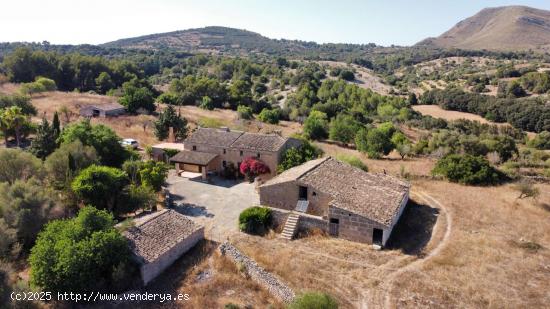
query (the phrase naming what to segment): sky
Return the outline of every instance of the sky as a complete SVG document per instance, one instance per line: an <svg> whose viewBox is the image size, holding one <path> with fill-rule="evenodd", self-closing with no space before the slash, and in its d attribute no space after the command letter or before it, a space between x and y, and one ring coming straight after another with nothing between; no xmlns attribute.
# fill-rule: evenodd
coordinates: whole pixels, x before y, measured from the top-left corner
<svg viewBox="0 0 550 309"><path fill-rule="evenodd" d="M25 0L2 0L2 10L0 14L0 42L12 42L16 41L39 42L46 40L54 44L98 44L129 37L209 26L223 26L249 30L271 38L295 39L323 43L375 43L379 45L412 45L427 37L437 36L449 29L459 21L476 13L483 8L508 5L523 5L550 10L550 0L391 0L224 0Z"/></svg>

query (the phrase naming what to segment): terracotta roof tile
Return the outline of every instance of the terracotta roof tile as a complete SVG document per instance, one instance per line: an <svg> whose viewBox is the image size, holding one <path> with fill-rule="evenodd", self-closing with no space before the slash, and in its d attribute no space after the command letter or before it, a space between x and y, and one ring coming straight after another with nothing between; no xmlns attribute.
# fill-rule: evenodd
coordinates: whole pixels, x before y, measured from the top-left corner
<svg viewBox="0 0 550 309"><path fill-rule="evenodd" d="M216 158L218 155L213 153L209 153L194 151L184 150L174 155L171 159L170 157L170 162L184 163L202 165L206 165Z"/></svg>
<svg viewBox="0 0 550 309"><path fill-rule="evenodd" d="M158 258L195 232L202 228L183 215L173 210L164 210L139 219L139 223L122 233L130 241L130 246L136 256L145 264L154 262Z"/></svg>

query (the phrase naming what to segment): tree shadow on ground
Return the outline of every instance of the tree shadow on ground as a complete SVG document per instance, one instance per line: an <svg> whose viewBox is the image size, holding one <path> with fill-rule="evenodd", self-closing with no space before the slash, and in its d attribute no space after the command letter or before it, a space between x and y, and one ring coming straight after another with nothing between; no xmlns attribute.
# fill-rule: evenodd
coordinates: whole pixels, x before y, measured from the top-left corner
<svg viewBox="0 0 550 309"><path fill-rule="evenodd" d="M204 216L205 217L210 218L214 217L214 214L210 213L205 206L202 206L190 203L180 203L174 207L174 211L175 210L180 213L187 216L196 217Z"/></svg>
<svg viewBox="0 0 550 309"><path fill-rule="evenodd" d="M386 248L391 249L400 249L404 254L411 255L422 256L424 249L432 237L433 228L436 222L440 212L438 208L433 208L428 205L419 203L410 199L408 204L398 222L394 228L390 237L386 245Z"/></svg>

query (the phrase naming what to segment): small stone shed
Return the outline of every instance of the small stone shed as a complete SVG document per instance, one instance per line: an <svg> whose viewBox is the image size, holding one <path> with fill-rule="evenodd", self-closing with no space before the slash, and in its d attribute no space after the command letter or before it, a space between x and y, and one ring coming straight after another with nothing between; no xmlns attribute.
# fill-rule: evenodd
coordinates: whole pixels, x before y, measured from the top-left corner
<svg viewBox="0 0 550 309"><path fill-rule="evenodd" d="M125 113L125 108L123 105L116 103L107 103L103 104L96 104L87 106L80 109L80 115L84 117L112 117L121 115Z"/></svg>
<svg viewBox="0 0 550 309"><path fill-rule="evenodd" d="M374 244L384 246L408 202L410 185L390 175L369 173L333 158L329 157L306 162L302 165L290 169L275 177L259 187L260 204L297 213L303 212L307 214L317 216L325 222L324 226L318 225L333 236L359 242Z"/></svg>
<svg viewBox="0 0 550 309"><path fill-rule="evenodd" d="M198 225L183 215L174 210L166 209L135 220L135 225L124 232L123 234L128 240L135 257L140 265L140 272L143 285L146 285L154 279L180 257L204 238L204 227Z"/></svg>

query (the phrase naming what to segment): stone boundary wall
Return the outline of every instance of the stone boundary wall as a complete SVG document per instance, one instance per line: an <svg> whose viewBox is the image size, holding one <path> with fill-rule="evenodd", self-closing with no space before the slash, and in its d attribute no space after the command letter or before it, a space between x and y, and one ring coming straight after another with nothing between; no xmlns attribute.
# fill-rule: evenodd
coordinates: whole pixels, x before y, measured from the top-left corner
<svg viewBox="0 0 550 309"><path fill-rule="evenodd" d="M224 242L219 248L221 254L228 257L236 263L244 265L246 271L251 278L269 291L269 293L286 303L292 302L295 298L295 294L293 290L273 275L266 271L253 260L242 253L236 248L228 242Z"/></svg>
<svg viewBox="0 0 550 309"><path fill-rule="evenodd" d="M307 214L300 213L298 223L298 230L305 231L315 229L319 229L326 233L330 232L329 229L328 221L320 217ZM275 227L282 226L285 224L287 219L291 212L286 210L270 207L272 213L272 217L273 223Z"/></svg>

